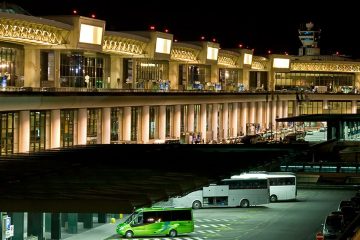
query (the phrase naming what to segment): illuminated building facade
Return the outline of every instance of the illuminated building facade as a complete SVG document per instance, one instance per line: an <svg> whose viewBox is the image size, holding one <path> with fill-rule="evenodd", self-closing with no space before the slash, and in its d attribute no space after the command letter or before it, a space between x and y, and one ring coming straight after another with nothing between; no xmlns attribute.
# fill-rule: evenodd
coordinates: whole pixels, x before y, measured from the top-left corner
<svg viewBox="0 0 360 240"><path fill-rule="evenodd" d="M174 42L172 34L154 31L136 32L112 32L105 29L106 21L78 16L51 16L40 18L21 14L0 12L0 46L1 102L0 106L1 128L1 155L86 144L135 142L133 143L152 143L169 139L179 139L189 143L189 136L199 136L203 142L219 141L247 134L247 126L254 124L259 132L275 127L275 118L315 113L357 113L360 106L357 93L360 81L360 63L337 56L324 56L313 54L294 56L272 54L266 57L256 56L249 49L223 50L217 42ZM306 42L304 49L318 46L301 39ZM311 32L313 37L318 33Z"/></svg>

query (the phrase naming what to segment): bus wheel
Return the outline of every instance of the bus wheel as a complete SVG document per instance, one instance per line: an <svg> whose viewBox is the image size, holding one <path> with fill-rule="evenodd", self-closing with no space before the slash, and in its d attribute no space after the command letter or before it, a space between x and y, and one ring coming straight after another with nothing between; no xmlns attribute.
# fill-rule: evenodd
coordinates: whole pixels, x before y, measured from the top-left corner
<svg viewBox="0 0 360 240"><path fill-rule="evenodd" d="M240 203L240 207L246 208L249 207L249 201L246 199L242 200Z"/></svg>
<svg viewBox="0 0 360 240"><path fill-rule="evenodd" d="M134 234L131 230L129 230L125 233L125 237L127 238L131 238L135 235Z"/></svg>
<svg viewBox="0 0 360 240"><path fill-rule="evenodd" d="M169 236L170 237L176 237L177 235L177 231L173 229L171 231L170 229Z"/></svg>
<svg viewBox="0 0 360 240"><path fill-rule="evenodd" d="M277 202L278 199L276 195L271 195L270 198L270 202Z"/></svg>
<svg viewBox="0 0 360 240"><path fill-rule="evenodd" d="M201 207L201 202L197 200L193 202L192 207L194 209L200 209Z"/></svg>

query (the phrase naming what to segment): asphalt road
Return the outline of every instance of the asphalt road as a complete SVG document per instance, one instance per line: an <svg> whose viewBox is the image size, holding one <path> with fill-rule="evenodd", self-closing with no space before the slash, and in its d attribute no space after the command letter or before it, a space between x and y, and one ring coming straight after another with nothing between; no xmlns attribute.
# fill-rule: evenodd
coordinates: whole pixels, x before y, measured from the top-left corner
<svg viewBox="0 0 360 240"><path fill-rule="evenodd" d="M301 189L298 192L297 201L272 203L256 207L244 208L215 208L194 210L195 232L187 235L181 235L173 239L176 240L281 240L285 239L300 240L314 240L316 232L320 231L321 225L328 214L332 211L336 211L340 201L350 199L356 192L349 190ZM110 240L123 238L114 233L116 225L108 225L101 227L92 229L93 234L90 232L82 234L78 234L68 239L75 240L79 239L96 240L103 239ZM133 238L140 240L169 240L171 239L162 235L157 237L145 237ZM105 227L108 228L105 232Z"/></svg>

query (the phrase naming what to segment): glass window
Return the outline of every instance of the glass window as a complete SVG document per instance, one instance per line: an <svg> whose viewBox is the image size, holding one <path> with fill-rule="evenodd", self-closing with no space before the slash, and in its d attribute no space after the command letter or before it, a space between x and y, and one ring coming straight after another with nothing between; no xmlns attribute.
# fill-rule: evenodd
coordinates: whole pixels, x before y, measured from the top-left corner
<svg viewBox="0 0 360 240"><path fill-rule="evenodd" d="M105 69L104 65L105 57L101 55L89 55L82 53L74 53L76 52L67 54L63 53L61 54L60 75L60 87L77 87L100 88L104 88L105 86L104 75ZM84 77L89 76L88 80Z"/></svg>
<svg viewBox="0 0 360 240"><path fill-rule="evenodd" d="M102 112L101 109L88 109L87 112L87 144L100 144L102 141L101 137L102 131L101 126L102 128L101 116Z"/></svg>
<svg viewBox="0 0 360 240"><path fill-rule="evenodd" d="M149 112L149 139L153 139L158 138L158 125L159 107L157 106L155 107L150 107Z"/></svg>
<svg viewBox="0 0 360 240"><path fill-rule="evenodd" d="M131 141L137 141L141 139L141 113L142 115L141 107L131 107Z"/></svg>
<svg viewBox="0 0 360 240"><path fill-rule="evenodd" d="M121 140L123 140L123 134L122 136L123 130L123 108L112 108L111 111L111 127L110 125L111 130L111 134L110 139L111 143L117 143Z"/></svg>
<svg viewBox="0 0 360 240"><path fill-rule="evenodd" d="M48 111L31 111L30 114L30 152L34 152L44 150L46 149L46 145L47 123L50 122L50 115Z"/></svg>
<svg viewBox="0 0 360 240"><path fill-rule="evenodd" d="M17 144L18 122L18 113L12 112L14 113L8 112L10 113L1 113L0 116L0 124L1 131L0 140L1 148L0 155L7 155L12 154L17 151L18 147Z"/></svg>
<svg viewBox="0 0 360 240"><path fill-rule="evenodd" d="M60 137L60 143L61 147L66 147L73 146L74 144L74 135L75 115L75 111L73 110L61 110L60 113L61 130Z"/></svg>
<svg viewBox="0 0 360 240"><path fill-rule="evenodd" d="M173 136L173 132L172 128L173 124L174 108L174 106L166 106L166 137L171 137Z"/></svg>

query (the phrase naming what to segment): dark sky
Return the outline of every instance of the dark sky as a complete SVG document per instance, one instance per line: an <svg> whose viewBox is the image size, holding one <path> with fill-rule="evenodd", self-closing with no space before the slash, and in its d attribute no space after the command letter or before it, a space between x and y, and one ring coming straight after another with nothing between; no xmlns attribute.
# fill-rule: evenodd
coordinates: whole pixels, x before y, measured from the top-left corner
<svg viewBox="0 0 360 240"><path fill-rule="evenodd" d="M106 20L108 30L122 31L133 30L147 30L153 23L160 32L167 27L178 41L190 41L199 40L203 34L208 40L215 38L223 48L236 48L240 43L255 50L255 54L263 54L270 50L274 53L282 53L286 52L297 55L298 48L301 44L298 38L298 29L301 24L311 21L322 30L320 45L322 54L333 54L338 51L342 54L351 55L355 57L360 57L360 14L356 14L357 8L353 2L346 0L338 1L335 5L328 1L317 1L313 0L303 1L290 0L286 1L252 0L244 1L240 0L218 0L216 5L210 1L184 0L152 0L143 3L139 0L99 0L95 1L85 0L15 0L10 1L19 5L34 15L71 14L73 9L77 9L82 16L89 16L94 12L99 19ZM122 7L113 6L115 1L117 5Z"/></svg>

